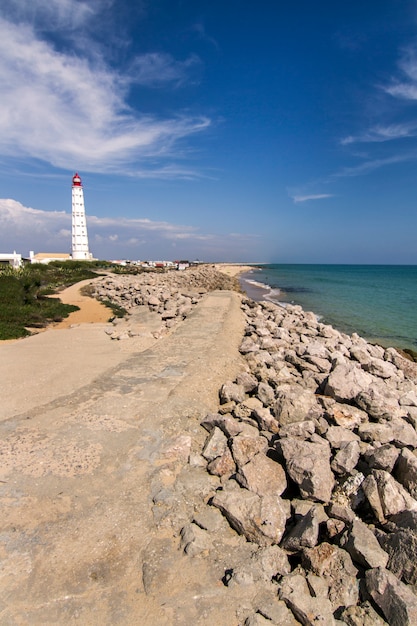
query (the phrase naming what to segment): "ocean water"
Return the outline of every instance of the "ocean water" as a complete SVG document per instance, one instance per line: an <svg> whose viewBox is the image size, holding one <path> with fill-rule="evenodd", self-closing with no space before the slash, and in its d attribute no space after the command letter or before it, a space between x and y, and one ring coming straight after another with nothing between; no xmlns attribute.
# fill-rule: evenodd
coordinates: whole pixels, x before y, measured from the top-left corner
<svg viewBox="0 0 417 626"><path fill-rule="evenodd" d="M378 343L386 347L393 346L417 350L417 266L349 265L295 265L276 264L259 266L249 273L241 275L241 284L248 296L256 300L269 300L274 302L299 304L307 311L312 311L324 322L348 334L355 332L370 341Z"/></svg>

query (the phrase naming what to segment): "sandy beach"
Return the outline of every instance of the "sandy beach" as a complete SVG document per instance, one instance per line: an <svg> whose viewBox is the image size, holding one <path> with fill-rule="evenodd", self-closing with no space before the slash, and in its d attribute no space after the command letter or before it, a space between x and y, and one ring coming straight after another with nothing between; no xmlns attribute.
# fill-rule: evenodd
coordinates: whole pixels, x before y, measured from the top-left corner
<svg viewBox="0 0 417 626"><path fill-rule="evenodd" d="M245 264L235 264L219 263L215 265L215 269L231 277L236 277L240 275L253 269L253 266Z"/></svg>

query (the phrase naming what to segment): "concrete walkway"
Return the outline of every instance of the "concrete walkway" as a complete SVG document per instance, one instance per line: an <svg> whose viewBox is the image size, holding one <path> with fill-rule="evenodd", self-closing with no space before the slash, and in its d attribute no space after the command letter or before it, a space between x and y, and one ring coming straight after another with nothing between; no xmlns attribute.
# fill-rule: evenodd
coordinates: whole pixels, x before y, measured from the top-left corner
<svg viewBox="0 0 417 626"><path fill-rule="evenodd" d="M217 409L219 387L226 379L233 379L243 366L238 350L244 327L238 294L224 291L209 293L175 331L146 350L129 354L118 351L116 357L94 370L94 360L100 360L99 351L88 355L88 332L76 349L70 339L65 349L54 336L58 362L47 382L39 370L30 366L32 390L25 397L20 382L11 375L1 383L2 398L15 392L22 400L3 404L0 431L0 492L1 520L0 621L2 625L74 624L93 625L234 624L230 590L226 607L221 582L223 563L191 560L179 551L179 531L206 502L216 484L198 464L187 460L200 450L205 435L198 423L206 413ZM6 346L11 362L13 348L21 359L30 358L33 344L53 343L54 332L72 333L75 329L55 331ZM71 392L64 378L66 357L74 349L80 350L77 369L69 376ZM44 387L57 383L51 397Z"/></svg>

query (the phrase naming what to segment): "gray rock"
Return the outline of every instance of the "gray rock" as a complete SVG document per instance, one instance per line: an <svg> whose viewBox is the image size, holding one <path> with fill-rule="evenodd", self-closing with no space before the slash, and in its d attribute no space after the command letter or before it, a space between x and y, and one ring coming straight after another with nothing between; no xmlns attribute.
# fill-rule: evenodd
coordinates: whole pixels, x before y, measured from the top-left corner
<svg viewBox="0 0 417 626"><path fill-rule="evenodd" d="M384 508L383 508L379 492L377 481L373 474L371 474L366 477L366 479L362 482L361 489L369 504L372 510L374 515L378 521L382 523L386 521Z"/></svg>
<svg viewBox="0 0 417 626"><path fill-rule="evenodd" d="M362 367L363 367L369 364L371 360L371 356L369 352L366 348L366 346L353 345L349 350L351 358L354 359L360 363Z"/></svg>
<svg viewBox="0 0 417 626"><path fill-rule="evenodd" d="M408 586L401 582L394 574L383 568L377 568L366 571L366 583L367 589L371 597L383 613L386 619L391 626L415 626L417 623L417 597Z"/></svg>
<svg viewBox="0 0 417 626"><path fill-rule="evenodd" d="M242 467L252 459L256 455L261 452L266 452L268 445L266 438L262 436L247 436L243 433L230 439L230 443L232 454L238 468Z"/></svg>
<svg viewBox="0 0 417 626"><path fill-rule="evenodd" d="M346 607L357 604L359 597L359 592L357 576L357 571L348 552L336 546L324 542L313 548L307 548L303 549L302 560L303 567L325 580L329 586L329 592L328 596L332 604L333 611Z"/></svg>
<svg viewBox="0 0 417 626"><path fill-rule="evenodd" d="M304 389L298 385L282 385L278 390L276 394L276 401L274 407L274 415L281 425L302 421L308 419L311 411L318 406L317 400L315 394L310 390Z"/></svg>
<svg viewBox="0 0 417 626"><path fill-rule="evenodd" d="M328 444L323 440L324 445L317 443L308 442L293 438L288 437L280 440L280 446L286 462L287 471L292 479L299 487L301 496L306 499L311 499L326 502L330 501L334 483L334 479L329 460L330 456L330 449Z"/></svg>
<svg viewBox="0 0 417 626"><path fill-rule="evenodd" d="M236 480L245 488L261 496L268 495L281 495L287 487L287 481L285 472L281 465L268 457L262 453L258 453L249 462L242 466L240 466L236 475Z"/></svg>
<svg viewBox="0 0 417 626"><path fill-rule="evenodd" d="M362 482L362 488L378 520L382 522L386 518L406 510L417 510L417 501L413 499L410 495L389 473L382 470L373 470L371 474ZM383 518L379 518L382 512Z"/></svg>
<svg viewBox="0 0 417 626"><path fill-rule="evenodd" d="M228 413L224 414L216 413L214 414L208 414L201 423L201 424L207 431L211 432L215 426L221 429L227 438L232 437L238 434L242 431L242 425L239 421L235 419Z"/></svg>
<svg viewBox="0 0 417 626"><path fill-rule="evenodd" d="M259 350L259 345L250 338L249 337L245 337L242 342L240 346L240 352L243 354L247 354L260 351Z"/></svg>
<svg viewBox="0 0 417 626"><path fill-rule="evenodd" d="M245 398L245 390L243 386L232 382L228 382L223 384L220 391L220 401L222 405L231 401L238 402L243 402Z"/></svg>
<svg viewBox="0 0 417 626"><path fill-rule="evenodd" d="M248 372L241 372L236 378L236 383L244 388L245 393L250 393L257 388L258 382L255 376Z"/></svg>
<svg viewBox="0 0 417 626"><path fill-rule="evenodd" d="M383 379L387 379L392 377L397 376L397 368L393 364L383 360L379 358L371 358L369 362L363 365L364 369L373 375L377 376Z"/></svg>
<svg viewBox="0 0 417 626"><path fill-rule="evenodd" d="M299 421L301 422L290 423L285 425L280 428L279 433L281 438L286 437L292 437L304 439L308 439L315 431L315 424L313 420Z"/></svg>
<svg viewBox="0 0 417 626"><path fill-rule="evenodd" d="M347 404L335 403L333 407L329 410L329 414L333 421L339 426L353 430L362 423L368 421L368 416L366 412L356 407Z"/></svg>
<svg viewBox="0 0 417 626"><path fill-rule="evenodd" d="M390 519L394 524L400 528L409 529L417 534L417 510L405 511L390 517Z"/></svg>
<svg viewBox="0 0 417 626"><path fill-rule="evenodd" d="M406 446L417 447L417 434L415 430L412 425L405 420L400 417L394 417L391 422L391 425L393 429L394 438L393 439L396 444L401 447Z"/></svg>
<svg viewBox="0 0 417 626"><path fill-rule="evenodd" d="M206 460L211 461L217 457L221 456L225 451L227 447L227 439L223 432L218 427L214 427L210 433L207 439L203 449L202 454Z"/></svg>
<svg viewBox="0 0 417 626"><path fill-rule="evenodd" d="M260 496L245 489L217 491L211 503L221 510L233 528L240 534L244 535L248 540L263 546L279 544L285 529L287 517L284 504L279 496Z"/></svg>
<svg viewBox="0 0 417 626"><path fill-rule="evenodd" d="M326 347L321 341L311 341L305 346L303 356L307 356L320 358L324 360L328 360L330 356L330 352Z"/></svg>
<svg viewBox="0 0 417 626"><path fill-rule="evenodd" d="M291 610L287 608L286 604L282 600L271 600L261 601L257 603L258 607L258 612L270 621L267 623L271 626L271 622L278 626L299 626L300 622L296 620Z"/></svg>
<svg viewBox="0 0 417 626"><path fill-rule="evenodd" d="M213 533L217 532L220 528L223 521L223 517L217 509L206 507L204 507L201 511L197 511L194 515L192 522L204 530L208 531L209 533Z"/></svg>
<svg viewBox="0 0 417 626"><path fill-rule="evenodd" d="M363 604L349 607L342 612L341 617L342 621L348 626L385 626L386 622L377 613L369 602L364 602Z"/></svg>
<svg viewBox="0 0 417 626"><path fill-rule="evenodd" d="M341 505L340 503L332 502L326 509L329 516L342 521L346 524L352 524L356 518L354 511L350 507Z"/></svg>
<svg viewBox="0 0 417 626"><path fill-rule="evenodd" d="M259 582L270 582L275 576L282 576L290 573L291 569L286 552L277 545L271 545L273 546L261 547L247 559L234 568L231 578L227 586L232 586L235 584L242 585L253 584Z"/></svg>
<svg viewBox="0 0 417 626"><path fill-rule="evenodd" d="M394 440L394 432L390 422L366 422L368 423L361 424L358 429L358 435L363 441L372 443L377 442L381 444L386 444Z"/></svg>
<svg viewBox="0 0 417 626"><path fill-rule="evenodd" d="M314 507L316 515L318 519L319 524L325 522L328 518L323 505L316 502L303 499L298 499L296 498L291 500L291 508L296 521L298 521L303 517L308 514L310 510Z"/></svg>
<svg viewBox="0 0 417 626"><path fill-rule="evenodd" d="M360 456L360 446L358 441L354 440L343 446L337 453L331 463L331 469L338 474L344 474L351 473L357 464Z"/></svg>
<svg viewBox="0 0 417 626"><path fill-rule="evenodd" d="M353 441L359 441L361 438L350 430L339 426L332 426L328 428L325 437L330 444L332 448L338 449L342 447L346 444Z"/></svg>
<svg viewBox="0 0 417 626"><path fill-rule="evenodd" d="M417 498L417 458L411 451L406 448L403 448L398 458L395 474L396 479L405 487L414 498Z"/></svg>
<svg viewBox="0 0 417 626"><path fill-rule="evenodd" d="M309 587L306 578L296 570L292 573L282 578L279 584L279 596L286 604L290 608L297 620L305 626L314 626L321 624L324 626L335 626L333 614L332 606L327 598L319 598L311 596Z"/></svg>
<svg viewBox="0 0 417 626"><path fill-rule="evenodd" d="M375 536L365 523L356 518L353 523L351 529L342 538L340 544L344 549L348 551L354 561L365 568L386 567L388 560L388 555L380 546Z"/></svg>
<svg viewBox="0 0 417 626"><path fill-rule="evenodd" d="M364 457L370 468L384 470L390 473L392 472L396 462L400 453L400 450L394 446L389 444L384 445L371 449L365 453Z"/></svg>
<svg viewBox="0 0 417 626"><path fill-rule="evenodd" d="M181 540L180 544L185 553L190 556L195 556L209 551L210 547L213 545L209 534L204 530L195 524L191 523L182 528L181 533Z"/></svg>
<svg viewBox="0 0 417 626"><path fill-rule="evenodd" d="M207 468L208 472L213 475L220 477L229 477L236 472L236 466L230 450L227 447L222 455L215 458L208 463Z"/></svg>
<svg viewBox="0 0 417 626"><path fill-rule="evenodd" d="M272 433L277 434L280 430L278 421L275 418L271 413L269 409L263 407L261 408L257 408L253 410L253 416L259 424L260 429Z"/></svg>
<svg viewBox="0 0 417 626"><path fill-rule="evenodd" d="M376 384L375 382L365 390L360 392L355 398L355 403L362 409L367 412L370 417L376 420L383 419L389 419L401 416L402 412L399 405L397 393L389 389L385 383Z"/></svg>
<svg viewBox="0 0 417 626"><path fill-rule="evenodd" d="M329 376L325 388L324 393L334 398L340 402L352 401L362 392L367 390L373 382L373 378L370 374L363 371L359 366L357 367L351 364L341 364L336 366Z"/></svg>
<svg viewBox="0 0 417 626"><path fill-rule="evenodd" d="M299 520L296 525L282 543L282 547L290 552L298 552L301 548L306 547L312 548L317 545L319 532L319 522L320 520L318 512L314 506L313 506L308 513Z"/></svg>
<svg viewBox="0 0 417 626"><path fill-rule="evenodd" d="M389 534L382 533L377 537L384 550L388 553L389 557L387 568L407 584L416 585L417 581L417 535L409 529L398 529L394 532Z"/></svg>
<svg viewBox="0 0 417 626"><path fill-rule="evenodd" d="M400 396L399 402L401 406L412 407L417 407L417 390L414 385L414 388L409 390Z"/></svg>
<svg viewBox="0 0 417 626"><path fill-rule="evenodd" d="M257 392L257 396L262 403L267 407L272 406L275 399L275 395L274 390L268 383L264 382L260 382L258 386Z"/></svg>

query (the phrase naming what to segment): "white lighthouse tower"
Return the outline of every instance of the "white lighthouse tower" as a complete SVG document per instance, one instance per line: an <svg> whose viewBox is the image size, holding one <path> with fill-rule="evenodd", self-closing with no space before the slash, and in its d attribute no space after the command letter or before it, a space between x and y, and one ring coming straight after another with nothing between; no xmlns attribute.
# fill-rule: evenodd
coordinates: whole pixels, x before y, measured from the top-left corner
<svg viewBox="0 0 417 626"><path fill-rule="evenodd" d="M90 260L93 256L89 251L88 239L85 212L83 190L80 176L76 173L73 177L72 182L72 258L78 260Z"/></svg>

